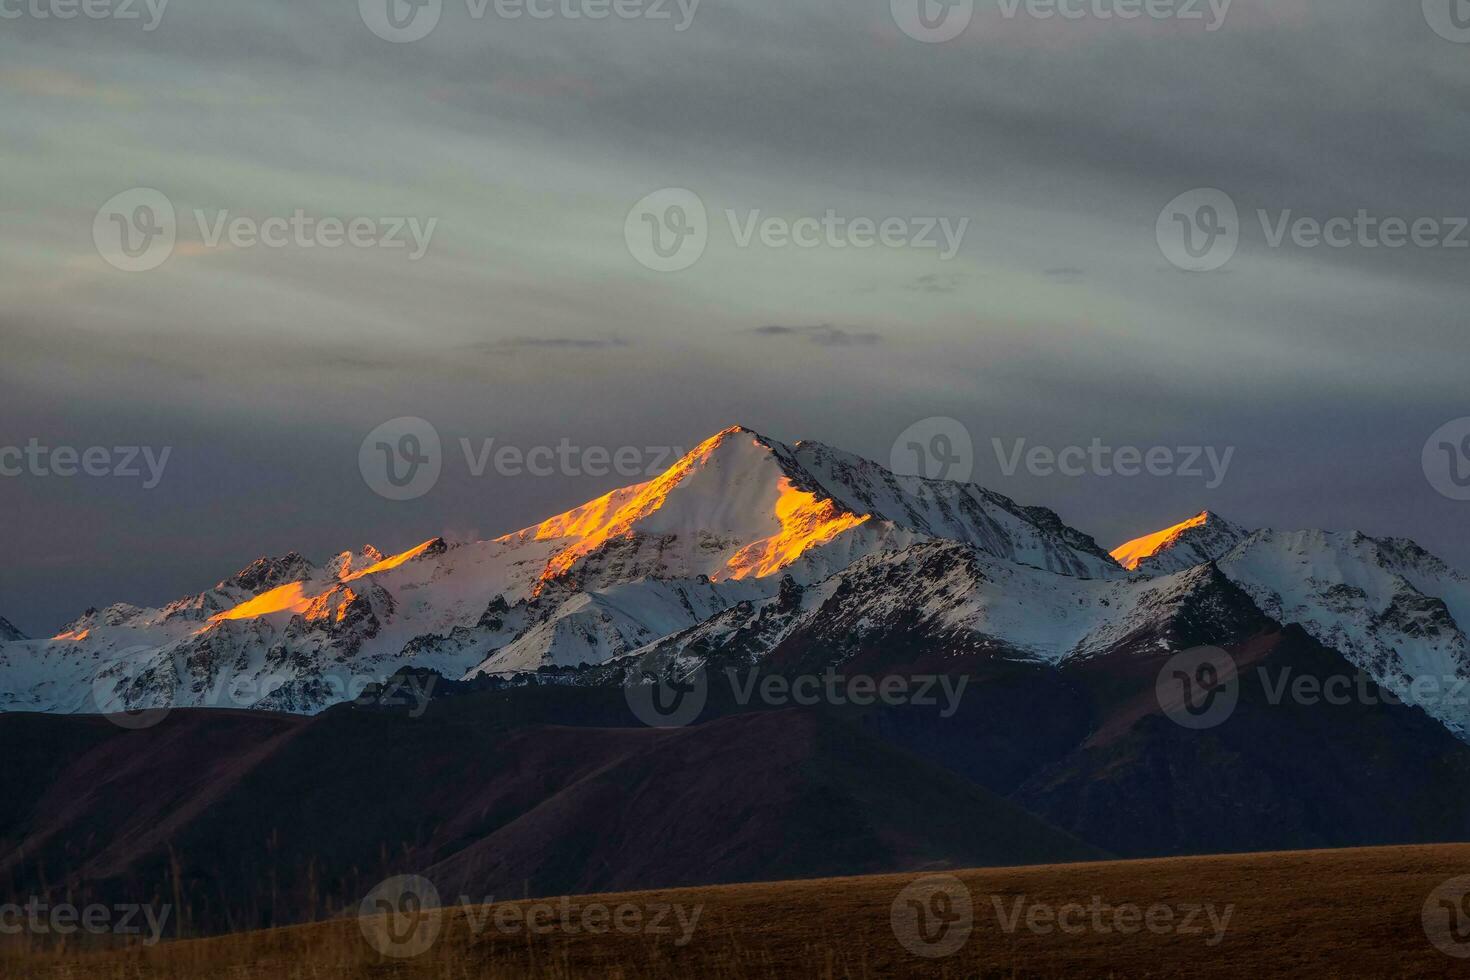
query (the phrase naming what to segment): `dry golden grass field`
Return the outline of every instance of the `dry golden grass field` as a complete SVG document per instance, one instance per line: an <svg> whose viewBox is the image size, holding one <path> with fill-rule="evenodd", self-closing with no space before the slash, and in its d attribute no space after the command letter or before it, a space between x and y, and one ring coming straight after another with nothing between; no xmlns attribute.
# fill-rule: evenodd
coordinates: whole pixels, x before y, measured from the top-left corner
<svg viewBox="0 0 1470 980"><path fill-rule="evenodd" d="M1470 976L1470 959L1455 959L1432 944L1422 919L1426 901L1446 880L1470 873L1470 845L1442 845L1063 865L957 872L972 904L973 930L956 951L935 959L914 954L898 938L891 909L905 887L923 875L893 875L689 889L569 899L573 925L589 905L636 907L649 915L659 906L701 907L690 941L679 946L681 928L671 915L666 933L566 931L558 927L534 936L496 929L513 914L501 906L454 907L441 912L437 939L415 958L389 958L374 949L357 917L291 928L106 951L8 948L0 957L3 977L199 980L323 980L352 977L452 980L535 977L692 978L823 977L1391 977ZM1146 914L1150 906L1166 906L1175 927L1192 921L1181 933L1155 909L1153 930L1114 915L1131 904ZM1233 908L1222 938L1203 913L1189 914L1194 907ZM1069 932L1050 926L1052 913L1074 903L1089 910L1064 912ZM999 921L1022 910L1010 931ZM519 915L539 903L517 902ZM1027 929L1028 915L1046 932ZM1111 926L1135 926L1126 936ZM954 905L931 907L956 914Z"/></svg>

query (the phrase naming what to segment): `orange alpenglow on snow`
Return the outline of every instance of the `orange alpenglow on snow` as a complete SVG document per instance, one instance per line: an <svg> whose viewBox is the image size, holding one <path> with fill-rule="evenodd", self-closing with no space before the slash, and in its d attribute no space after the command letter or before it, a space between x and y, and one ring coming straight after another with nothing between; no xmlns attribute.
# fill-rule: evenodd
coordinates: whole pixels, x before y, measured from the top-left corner
<svg viewBox="0 0 1470 980"><path fill-rule="evenodd" d="M343 577L340 581L347 582L356 580L366 576L381 573L398 567L422 555L440 539L432 538L407 551L384 559L367 567Z"/></svg>
<svg viewBox="0 0 1470 980"><path fill-rule="evenodd" d="M52 640L77 641L82 641L87 639L90 634L90 628L77 631L66 632L56 635Z"/></svg>
<svg viewBox="0 0 1470 980"><path fill-rule="evenodd" d="M213 617L210 622L256 618L285 611L296 613L304 612L311 604L314 597L305 596L304 582L294 582L276 588L261 594Z"/></svg>
<svg viewBox="0 0 1470 980"><path fill-rule="evenodd" d="M632 524L660 510L669 494L691 472L710 458L727 437L737 433L739 429L727 429L706 440L664 473L650 482L610 493L576 510L538 525L535 529L535 540L580 537L576 544L554 555L548 562L540 577L543 583L565 574L581 558L614 539L632 535ZM617 503L631 492L632 496L624 503Z"/></svg>
<svg viewBox="0 0 1470 980"><path fill-rule="evenodd" d="M733 439L749 437L755 446L764 445L748 430L735 426L710 437L651 482L620 489L533 528L535 540L578 539L551 557L539 577L542 584L567 574L578 561L613 540L634 536L638 524L662 510L672 492L713 459L717 451ZM844 512L831 502L794 487L784 475L774 485L776 495L771 516L780 531L745 546L726 563L725 570L711 577L737 579L770 575L798 560L808 549L827 543L843 532L868 520L867 516Z"/></svg>
<svg viewBox="0 0 1470 980"><path fill-rule="evenodd" d="M1206 524L1210 515L1205 511L1175 526L1124 543L1111 552L1111 556L1126 569L1135 570L1141 562L1157 553L1165 547L1173 543L1176 538L1186 531Z"/></svg>
<svg viewBox="0 0 1470 980"><path fill-rule="evenodd" d="M776 506L776 515L783 527L779 535L752 544L743 549L727 563L732 579L769 576L794 563L809 549L826 544L842 533L867 521L870 516L840 512L830 500L818 500L815 495L795 488L786 477L780 481L781 494Z"/></svg>
<svg viewBox="0 0 1470 980"><path fill-rule="evenodd" d="M315 599L302 614L308 622L319 622L329 620L344 621L351 605L358 597L351 588L342 587L322 594Z"/></svg>
<svg viewBox="0 0 1470 980"><path fill-rule="evenodd" d="M250 619L288 611L294 614L309 613L315 618L320 618L318 614L312 612L314 603L332 594L333 590L312 595L306 594L306 582L294 582L274 588L211 618L211 623L227 620ZM359 571L347 575L339 580L344 583L396 568L420 556L439 540L435 537L403 553L386 558ZM349 590L345 590L343 608L356 596ZM342 609L338 609L338 619L342 614Z"/></svg>

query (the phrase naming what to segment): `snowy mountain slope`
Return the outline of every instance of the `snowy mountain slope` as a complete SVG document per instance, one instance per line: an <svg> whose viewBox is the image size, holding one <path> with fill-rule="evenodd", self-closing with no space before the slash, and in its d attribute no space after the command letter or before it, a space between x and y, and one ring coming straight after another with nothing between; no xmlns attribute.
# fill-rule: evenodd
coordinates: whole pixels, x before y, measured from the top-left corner
<svg viewBox="0 0 1470 980"><path fill-rule="evenodd" d="M609 678L641 660L678 668L705 661L833 664L864 656L964 666L964 658L1004 657L1049 663L1225 642L1270 618L1301 627L1462 734L1470 732L1470 710L1432 702L1414 682L1470 677L1470 581L1410 541L1320 532L1245 531L1209 512L1117 549L1118 561L1046 509L1025 507L983 488L893 475L876 464L817 443L785 445L737 426L714 435L652 481L619 489L536 525L491 540L455 543L436 537L391 557L368 545L316 565L296 553L257 560L206 591L152 610L123 604L88 611L50 638L0 640L0 709L69 712L169 704L317 711L408 665L453 678L601 665L584 679Z"/></svg>
<svg viewBox="0 0 1470 980"><path fill-rule="evenodd" d="M2 617L0 617L0 643L26 639L25 635L18 629Z"/></svg>
<svg viewBox="0 0 1470 980"><path fill-rule="evenodd" d="M1463 630L1470 621L1470 580L1410 540L1371 537L1357 532L1259 530L1249 534L1208 511L1197 518L1118 547L1113 554L1122 563L1145 575L1211 561L1276 621L1301 625L1319 642L1340 652L1350 663L1411 704L1418 704L1461 736L1470 733L1470 687L1460 692L1461 681L1470 682L1470 641Z"/></svg>
<svg viewBox="0 0 1470 980"><path fill-rule="evenodd" d="M895 525L928 537L967 543L999 558L1081 578L1122 578L1117 563L1089 536L1064 524L1055 513L1045 508L1021 506L997 493L975 485L896 475L872 462L819 443L801 442L794 447L793 459L821 488L855 512L876 514Z"/></svg>
<svg viewBox="0 0 1470 980"><path fill-rule="evenodd" d="M600 663L716 616L733 605L775 596L784 578L805 586L821 582L865 557L895 552L936 537L958 540L1000 559L1101 579L1125 575L1090 538L1066 526L1050 510L1025 508L981 488L895 477L875 464L811 442L790 447L738 426L712 436L654 480L618 490L532 527L491 540L453 544L437 538L390 557L369 546L316 565L297 554L258 560L210 589L154 610L121 604L85 614L51 638L0 644L0 709L81 711L149 704L259 706L309 712L352 695L348 684L383 678L404 664L426 667L448 676Z"/></svg>
<svg viewBox="0 0 1470 980"><path fill-rule="evenodd" d="M663 475L646 484L625 488L501 541L558 543L541 581L585 589L638 578L707 576L714 580L761 578L784 571L805 582L824 578L862 555L899 548L929 537L966 542L1006 559L1083 577L1123 577L1117 565L1089 537L1064 525L1050 510L1023 507L983 488L897 476L869 461L812 442L787 446L736 426L705 441Z"/></svg>
<svg viewBox="0 0 1470 980"><path fill-rule="evenodd" d="M1209 511L1205 511L1181 523L1125 543L1112 551L1111 556L1126 569L1144 574L1165 574L1178 571L1219 558L1249 536L1250 532Z"/></svg>
<svg viewBox="0 0 1470 980"><path fill-rule="evenodd" d="M1470 731L1470 644L1463 629L1470 623L1470 580L1409 540L1372 538L1360 533L1313 531L1286 532L1263 530L1252 535L1217 562L1222 572L1248 592L1267 613L1280 621L1299 624L1321 643L1336 650L1406 702L1419 705L1462 735Z"/></svg>
<svg viewBox="0 0 1470 980"><path fill-rule="evenodd" d="M1209 564L1160 578L1125 581L1075 578L1003 560L970 545L931 540L900 552L869 555L824 582L805 588L788 579L776 596L736 605L700 624L647 645L616 665L636 673L686 672L703 663L749 665L771 658L780 664L784 651L801 651L804 669L837 665L866 650L917 651L926 658L963 670L965 658L997 656L1054 663L1106 653L1154 653L1207 643L1224 643L1260 628L1268 622L1251 601Z"/></svg>

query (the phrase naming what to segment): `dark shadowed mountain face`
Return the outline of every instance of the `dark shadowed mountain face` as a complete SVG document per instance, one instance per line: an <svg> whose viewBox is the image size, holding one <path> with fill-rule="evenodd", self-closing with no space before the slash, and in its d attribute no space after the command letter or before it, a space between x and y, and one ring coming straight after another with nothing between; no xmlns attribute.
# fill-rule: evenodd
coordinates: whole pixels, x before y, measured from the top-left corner
<svg viewBox="0 0 1470 980"><path fill-rule="evenodd" d="M1252 619L1228 586L1208 577L1161 621L1184 636L1227 638L1242 672L1239 703L1228 721L1205 731L1186 730L1161 710L1154 685L1169 656L1140 634L1113 650L1058 667L998 657L966 660L964 694L948 714L925 705L782 708L741 703L741 679L713 669L708 704L694 725L678 729L643 728L616 686L549 685L486 691L458 689L416 713L342 705L311 718L258 712L175 711L154 728L127 732L98 717L0 715L0 733L10 757L0 821L0 891L186 902L178 925L194 933L339 915L390 874L423 873L447 896L483 899L920 869L1069 861L1097 857L1470 839L1470 749L1418 709L1395 704L1272 704L1273 684L1258 669L1324 678L1344 671L1346 662L1299 630ZM941 657L916 639L886 662L876 648L852 652L833 667L848 676L908 670ZM790 652L807 669L820 661Z"/></svg>
<svg viewBox="0 0 1470 980"><path fill-rule="evenodd" d="M528 709L542 718L509 724L494 708L501 694L469 697L416 718L344 708L310 719L259 713L175 712L155 728L127 733L98 718L0 716L0 731L19 765L0 814L0 881L9 892L172 897L176 888L192 902L185 928L219 930L338 914L391 873L426 873L447 896L556 895L666 885L810 877L905 869L1069 861L1103 854L972 782L902 751L826 712L793 710L735 713L678 731L634 727L625 707L621 729L578 724L607 712L606 692L571 689Z"/></svg>
<svg viewBox="0 0 1470 980"><path fill-rule="evenodd" d="M183 932L234 930L343 914L387 876L425 874L449 900L474 900L1141 855L1470 840L1470 746L1456 737L1464 706L1386 697L1422 672L1470 680L1454 610L1469 619L1470 581L1409 543L1319 532L1237 534L1211 515L1147 539L1138 554L1175 554L1179 566L1130 574L1053 516L983 491L914 480L815 445L784 447L742 430L725 431L654 483L628 489L617 520L571 515L502 539L452 548L439 538L390 559L369 548L317 568L296 555L256 563L209 591L161 610L92 610L58 638L0 644L2 666L29 679L36 664L68 669L13 703L83 710L109 647L154 629L186 638L145 653L143 675L102 678L102 686L186 694L157 726L129 731L91 715L0 714L0 737L9 755L0 807L0 895L175 903ZM1179 670L1176 658L1204 645L1225 650L1239 694L1211 725L1191 725L1165 682L1214 679ZM314 716L199 709L205 682L286 659L293 680L253 707L324 711ZM410 672L435 698L404 710L323 687L323 664ZM649 680L707 680L707 704L681 728L649 729L634 706ZM921 698L864 701L822 693L828 677L903 682ZM1286 696L1305 679L1323 690L1334 677L1357 681L1347 700ZM807 682L808 699L769 696L764 681ZM698 534L712 519L740 527L729 539ZM182 689L175 656L201 671Z"/></svg>
<svg viewBox="0 0 1470 980"><path fill-rule="evenodd" d="M1122 856L1135 856L1351 846L1434 840L1470 840L1470 750L1419 709L1403 706L1296 626L1282 631L1263 634L1231 649L1240 668L1238 705L1221 725L1197 732L1181 727L1160 712L1152 689L1128 698L1118 695L1116 675L1108 678L1113 698L1101 704L1093 734L1064 758L1036 772L1011 796L1034 812ZM1283 694L1283 684L1321 691L1349 679L1362 694L1304 702ZM1078 664L1069 670L1081 684L1095 688L1104 664ZM1152 685L1155 673L1140 679Z"/></svg>

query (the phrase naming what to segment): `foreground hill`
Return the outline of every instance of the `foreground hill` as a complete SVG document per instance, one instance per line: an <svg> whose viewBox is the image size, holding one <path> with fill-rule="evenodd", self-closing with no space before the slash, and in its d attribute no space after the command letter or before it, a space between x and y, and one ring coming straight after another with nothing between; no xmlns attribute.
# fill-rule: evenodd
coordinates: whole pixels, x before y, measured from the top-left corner
<svg viewBox="0 0 1470 980"><path fill-rule="evenodd" d="M552 929L541 935L495 927L495 921L523 921L536 903L519 902L516 917L496 918L504 908L454 907L436 914L437 939L413 959L389 959L374 949L358 919L105 953L0 957L0 972L19 978L206 980L333 980L337 978L505 978L638 977L660 980L689 977L763 978L994 977L1463 977L1466 961L1441 952L1432 939L1457 950L1454 936L1425 926L1425 906L1431 906L1430 927L1439 925L1433 895L1448 879L1470 867L1470 845L1283 853L963 871L946 888L968 898L970 932L948 956L927 957L894 911L916 876L890 875L569 898L568 908L679 908L694 928L686 932L677 922L665 933ZM1111 912L1131 907L1153 918L1123 934ZM1046 910L1062 914L1071 927L1060 930ZM1038 932L1024 924L1034 914Z"/></svg>
<svg viewBox="0 0 1470 980"><path fill-rule="evenodd" d="M1343 662L1297 626L1282 630L1256 613L1238 589L1215 572L1159 621L1168 636L1189 643L1196 629L1230 623L1241 676L1234 711L1200 731L1179 725L1155 686L1170 657L1151 632L1131 636L1108 652L1061 663L955 657L933 703L784 705L742 700L752 675L713 673L701 713L682 729L647 728L624 689L613 684L520 686L451 692L427 703L391 708L343 704L313 716L183 709L135 732L96 716L0 714L0 739L10 752L0 810L0 903L36 894L50 900L127 902L176 900L183 935L304 922L351 909L376 882L397 874L424 874L452 893L526 896L1087 859L1470 840L1470 748L1418 709L1376 697L1339 704L1272 701L1274 678L1332 678ZM881 630L843 655L853 676L922 677L933 648L889 648ZM829 662L819 629L773 655L803 665Z"/></svg>
<svg viewBox="0 0 1470 980"><path fill-rule="evenodd" d="M599 725L616 714L596 690L577 697L510 726L485 698L469 698L421 718L345 707L312 718L256 712L179 711L146 731L123 732L98 717L0 715L0 737L17 758L0 811L0 903L38 893L50 900L135 902L187 897L174 926L198 933L306 921L351 908L376 881L396 873L427 874L449 893L535 895L834 875L918 868L1051 862L1095 858L1106 852L1079 841L984 787L891 745L830 713L795 709L736 713L679 731L636 727L624 707L622 728Z"/></svg>

